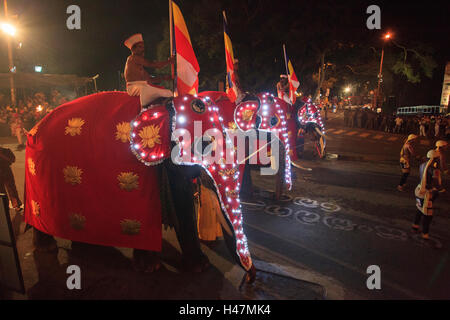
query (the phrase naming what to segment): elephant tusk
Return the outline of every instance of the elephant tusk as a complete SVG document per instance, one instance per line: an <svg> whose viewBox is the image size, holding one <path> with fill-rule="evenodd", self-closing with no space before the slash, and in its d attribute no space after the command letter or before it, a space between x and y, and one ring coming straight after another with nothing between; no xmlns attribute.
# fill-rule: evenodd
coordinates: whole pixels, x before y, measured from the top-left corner
<svg viewBox="0 0 450 320"><path fill-rule="evenodd" d="M320 128L315 127L316 132L324 138L328 138L321 132L322 131L318 129Z"/></svg>
<svg viewBox="0 0 450 320"><path fill-rule="evenodd" d="M229 226L225 220L225 219L222 212L217 212L216 215L221 225L228 235L233 236L233 232L231 230Z"/></svg>
<svg viewBox="0 0 450 320"><path fill-rule="evenodd" d="M293 161L291 161L291 164L295 167L302 170L308 171L312 171L312 168L306 168L297 163Z"/></svg>

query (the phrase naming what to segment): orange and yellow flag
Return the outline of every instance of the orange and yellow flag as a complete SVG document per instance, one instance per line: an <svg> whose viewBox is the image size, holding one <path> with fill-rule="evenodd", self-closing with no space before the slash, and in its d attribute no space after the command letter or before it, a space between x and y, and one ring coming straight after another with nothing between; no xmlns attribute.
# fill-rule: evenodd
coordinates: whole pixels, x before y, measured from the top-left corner
<svg viewBox="0 0 450 320"><path fill-rule="evenodd" d="M225 11L223 11L224 36L225 44L225 52L227 68L226 89L227 94L231 102L234 102L237 98L237 90L235 78L234 64L235 62L233 51L230 34L228 30L228 26Z"/></svg>
<svg viewBox="0 0 450 320"><path fill-rule="evenodd" d="M197 59L195 55L185 22L179 7L172 1L174 32L174 42L177 59L177 89L179 95L188 94L198 94L198 74L200 70Z"/></svg>

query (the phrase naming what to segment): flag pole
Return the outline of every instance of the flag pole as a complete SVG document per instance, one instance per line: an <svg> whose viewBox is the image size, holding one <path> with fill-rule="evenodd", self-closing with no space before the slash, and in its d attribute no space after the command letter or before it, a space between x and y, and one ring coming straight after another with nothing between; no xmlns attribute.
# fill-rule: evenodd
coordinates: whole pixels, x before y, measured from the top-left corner
<svg viewBox="0 0 450 320"><path fill-rule="evenodd" d="M173 11L172 0L169 0L169 23L170 43L170 57L177 53L174 53L173 38ZM175 66L176 60L173 65L172 63L171 65L172 85L173 93L174 91L174 96L177 96L176 92L175 79Z"/></svg>
<svg viewBox="0 0 450 320"><path fill-rule="evenodd" d="M285 61L286 73L286 74L289 78L290 76L288 68L288 64L286 51L285 44L283 44L284 60Z"/></svg>
<svg viewBox="0 0 450 320"><path fill-rule="evenodd" d="M223 11L222 14L223 12L223 16L226 24L227 23L228 23L226 16L226 13L224 9Z"/></svg>

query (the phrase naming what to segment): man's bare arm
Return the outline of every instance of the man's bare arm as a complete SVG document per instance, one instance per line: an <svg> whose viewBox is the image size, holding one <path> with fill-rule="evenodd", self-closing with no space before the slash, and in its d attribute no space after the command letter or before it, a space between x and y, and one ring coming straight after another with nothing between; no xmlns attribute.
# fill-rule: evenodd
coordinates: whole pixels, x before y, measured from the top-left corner
<svg viewBox="0 0 450 320"><path fill-rule="evenodd" d="M139 64L143 65L145 67L157 68L161 68L165 67L170 64L173 63L174 59L173 57L169 59L170 60L163 62L165 61L159 62L161 61L150 61L146 59L143 57L135 56L137 57L133 57L136 59L136 63Z"/></svg>
<svg viewBox="0 0 450 320"><path fill-rule="evenodd" d="M163 76L153 77L152 79L152 83L159 83L166 80L172 80L173 78L169 75L161 75Z"/></svg>

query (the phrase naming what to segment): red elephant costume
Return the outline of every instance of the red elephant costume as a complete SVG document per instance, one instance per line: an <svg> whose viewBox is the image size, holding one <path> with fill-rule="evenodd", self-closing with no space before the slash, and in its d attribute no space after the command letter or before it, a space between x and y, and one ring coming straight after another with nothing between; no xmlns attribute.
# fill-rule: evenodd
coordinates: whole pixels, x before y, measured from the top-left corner
<svg viewBox="0 0 450 320"><path fill-rule="evenodd" d="M139 97L131 97L121 92L95 94L81 98L61 106L46 117L29 132L26 153L26 196L25 214L26 222L42 232L59 237L76 241L108 246L125 247L156 251L161 251L161 207L156 168L150 168L141 164L130 150L129 137L130 123L140 111ZM169 128L163 128L159 133L168 139ZM161 125L167 125L169 121L163 121Z"/></svg>
<svg viewBox="0 0 450 320"><path fill-rule="evenodd" d="M237 105L229 100L226 93L220 92L211 91L199 93L200 96L211 98L219 107L226 127L231 130L239 128L244 131L255 129L270 132L277 130L279 134L280 141L282 142L287 154L285 166L285 180L289 190L292 186L290 167L290 161L297 161L297 155L294 151L296 138L296 123L293 114L291 105L280 99L268 93L262 93ZM257 124L257 116L259 116L261 121ZM254 150L258 150L255 145Z"/></svg>
<svg viewBox="0 0 450 320"><path fill-rule="evenodd" d="M155 251L161 251L161 204L157 170L155 166L170 158L175 161L171 156L177 148L171 149L172 136L182 152L176 155L183 157L191 149L202 145L196 137L195 125L199 124L204 128L200 132L202 140L209 133L218 135L216 141L225 140L226 134L218 108L208 99L201 99L188 95L174 98L173 106L154 106L139 113L140 102L138 97L131 97L121 92L109 92L81 98L57 108L29 132L26 159L27 163L26 178L26 222L40 231L55 236L76 241L115 247L125 247ZM219 151L220 161L215 163L189 156L181 159L180 165L200 165L213 180L222 210L225 228L234 239L232 251L238 262L247 271L252 270L252 262L243 228L243 222L239 194L242 166L238 165L232 152L233 146L230 140L226 149L227 155ZM176 137L176 133L194 133L194 139L187 144L184 136ZM230 163L224 161L223 157L230 158Z"/></svg>

